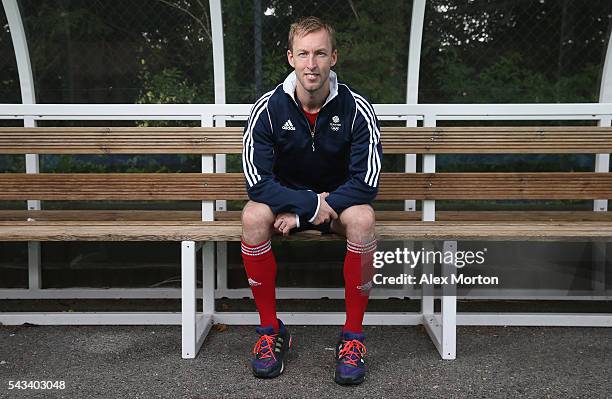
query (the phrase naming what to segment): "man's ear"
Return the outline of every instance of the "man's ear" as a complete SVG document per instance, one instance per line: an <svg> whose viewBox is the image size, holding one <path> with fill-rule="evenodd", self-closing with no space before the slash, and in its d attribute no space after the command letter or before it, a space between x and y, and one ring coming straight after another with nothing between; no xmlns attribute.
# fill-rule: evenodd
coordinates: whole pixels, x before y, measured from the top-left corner
<svg viewBox="0 0 612 399"><path fill-rule="evenodd" d="M337 59L338 52L336 48L335 50L333 50L331 57L331 65L332 67L336 65Z"/></svg>
<svg viewBox="0 0 612 399"><path fill-rule="evenodd" d="M294 62L294 58L291 50L287 50L287 57L289 64L293 67L295 67Z"/></svg>

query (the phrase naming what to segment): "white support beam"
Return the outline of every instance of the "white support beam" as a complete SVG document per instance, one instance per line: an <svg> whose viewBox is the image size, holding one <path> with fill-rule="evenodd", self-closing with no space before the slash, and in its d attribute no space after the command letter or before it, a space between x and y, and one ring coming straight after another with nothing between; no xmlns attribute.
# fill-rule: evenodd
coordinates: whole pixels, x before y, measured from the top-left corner
<svg viewBox="0 0 612 399"><path fill-rule="evenodd" d="M215 206L214 201L210 200L202 200L202 221L210 221L214 220L214 216ZM201 166L202 164L201 173L214 173L214 155L202 155L201 160Z"/></svg>
<svg viewBox="0 0 612 399"><path fill-rule="evenodd" d="M422 315L423 313L423 323L427 332L443 360L452 360L456 358L456 327L457 323L456 304L456 284L446 284L442 286L441 307L441 312L437 314L434 311L433 294L423 296ZM447 278L449 282L451 280L450 276L456 272L456 268L454 263L442 263L442 276ZM443 245L443 253L451 252L455 253L457 249L457 245L456 241L445 241ZM423 274L428 275L433 275L433 265L430 265L426 268L424 263ZM433 291L433 284L423 285L423 293Z"/></svg>
<svg viewBox="0 0 612 399"><path fill-rule="evenodd" d="M202 115L208 115L211 123L204 126L212 126L213 119L223 116L228 120L243 121L247 120L252 104L0 104L0 119L21 119L30 116L37 120L202 120ZM373 104L377 116L383 120L406 121L408 117L423 120L434 115L436 120L598 120L612 116L612 103L607 103L522 104Z"/></svg>
<svg viewBox="0 0 612 399"><path fill-rule="evenodd" d="M456 309L457 305L456 292L456 283L449 283L442 286L441 311L441 345L439 351L443 359L456 359ZM458 272L454 262L448 263L443 261L442 268L442 276L446 277L449 282L452 281L452 276ZM443 254L452 253L454 261L457 250L457 241L444 241L443 246Z"/></svg>
<svg viewBox="0 0 612 399"><path fill-rule="evenodd" d="M215 104L225 104L226 100L225 93L225 77L224 54L223 28L222 17L222 11L221 0L209 0L211 26L211 30L213 50L213 66L214 86Z"/></svg>
<svg viewBox="0 0 612 399"><path fill-rule="evenodd" d="M183 241L181 244L181 276L182 298L182 358L195 358L199 347L197 347L196 322L197 311L196 300L196 245L194 241Z"/></svg>
<svg viewBox="0 0 612 399"><path fill-rule="evenodd" d="M439 354L442 353L442 336L441 323L439 319L436 314L430 313L432 314L422 314L422 323L424 326L427 333Z"/></svg>
<svg viewBox="0 0 612 399"><path fill-rule="evenodd" d="M34 290L19 288L0 289L0 300L9 299L43 300L49 299L181 299L181 288L109 288L105 289L89 288L49 288ZM574 301L607 301L612 300L612 290L607 290L602 294L594 295L592 290L582 291L528 289L515 290L511 289L496 289L477 288L470 290L469 295L457 296L457 300L503 300ZM276 299L344 299L344 288L292 288L283 287L277 288ZM409 299L420 300L420 291L416 289L396 289L374 288L369 299ZM231 299L252 298L252 294L249 288L233 289L224 289L216 288L215 293L215 298L227 298ZM202 292L200 291L195 293L197 299L203 298Z"/></svg>
<svg viewBox="0 0 612 399"><path fill-rule="evenodd" d="M192 241L183 241L181 244L181 274L182 296L181 325L182 357L185 359L195 358L204 340L212 327L213 321L213 315L209 308L212 304L214 312L214 297L211 303L211 298L214 294L214 281L212 281L213 288L210 295L206 295L206 290L203 297L204 313L197 313L196 297L197 279L196 281L197 269L196 254L199 248L202 247L204 260L209 264L209 268L204 268L204 291L211 285L211 280L214 278L207 269L214 271L214 247L213 243L207 243L203 246ZM209 259L213 254L213 260Z"/></svg>
<svg viewBox="0 0 612 399"><path fill-rule="evenodd" d="M600 295L605 294L606 288L606 275L607 253L607 246L605 242L593 242L593 268L592 287L595 293ZM602 173L610 173L610 153L599 153L595 155L595 172ZM598 199L593 201L593 208L595 212L608 212L608 199ZM599 120L599 126L606 127L612 126L612 118L606 117ZM604 87L602 82L602 100L609 94L603 92L606 89L610 91L610 95L612 98L612 87ZM610 51L612 40L611 38L608 48L607 57L612 57L612 51ZM608 62L608 67L612 69L612 63L606 57L606 62ZM608 76L608 83L612 85L612 76Z"/></svg>
<svg viewBox="0 0 612 399"><path fill-rule="evenodd" d="M418 95L419 79L421 55L422 41L424 22L426 0L414 0L413 3L410 28L409 47L407 71L407 85L406 104L418 104Z"/></svg>
<svg viewBox="0 0 612 399"><path fill-rule="evenodd" d="M430 315L434 313L434 288L433 284L423 283L421 286L421 313L424 315ZM427 262L423 260L423 257L421 257L421 269L422 275L434 275L434 264L431 262ZM426 252L434 249L434 245L432 241L427 241L422 243L422 249Z"/></svg>
<svg viewBox="0 0 612 399"><path fill-rule="evenodd" d="M36 104L36 99L32 68L24 25L18 5L16 0L2 0L8 23L11 35L18 71L22 101L23 104ZM41 247L40 242L28 242L28 287L33 290L42 288L41 263ZM39 158L38 154L25 154L26 173L39 173ZM28 210L41 210L41 201L33 199L27 201L27 206ZM31 115L23 118L24 127L36 127L36 121Z"/></svg>
<svg viewBox="0 0 612 399"><path fill-rule="evenodd" d="M206 315L212 315L215 311L215 242L207 242L203 244L202 253L202 263L203 267L202 274L202 287L203 313Z"/></svg>
<svg viewBox="0 0 612 399"><path fill-rule="evenodd" d="M286 325L344 325L346 316L344 312L278 312L278 316ZM415 312L366 312L364 318L363 325L419 325L422 321L422 314ZM259 325L259 317L257 312L217 312L214 316L214 322L218 323L234 325Z"/></svg>
<svg viewBox="0 0 612 399"><path fill-rule="evenodd" d="M602 103L612 102L612 35L608 37L608 40L602 73L599 96L599 102Z"/></svg>
<svg viewBox="0 0 612 399"><path fill-rule="evenodd" d="M5 325L20 325L26 323L38 325L181 325L181 313L177 312L72 312L0 312L0 324Z"/></svg>
<svg viewBox="0 0 612 399"><path fill-rule="evenodd" d="M278 287L276 290L276 299L344 299L344 288L297 288ZM404 299L413 294L414 299L420 299L420 294L414 290L400 289L395 289L373 288L369 297L371 299L387 299L391 298ZM238 288L234 289L216 289L215 298L227 298L231 299L252 298L252 291L248 288ZM2 291L0 289L0 300L1 296Z"/></svg>
<svg viewBox="0 0 612 399"><path fill-rule="evenodd" d="M0 322L4 325L20 325L26 323L41 325L180 325L182 321L181 313L174 312L19 312L0 312ZM457 316L457 326L535 326L590 327L612 327L612 314L590 313L508 313L486 312L482 313L460 312ZM344 312L279 312L279 316L287 325L343 325L345 316ZM386 312L367 312L364 319L364 325L418 325L423 323L423 314L416 312L394 313ZM233 325L259 325L259 315L255 312L219 312L214 315L212 322ZM206 320L200 316L200 329L204 326Z"/></svg>
<svg viewBox="0 0 612 399"><path fill-rule="evenodd" d="M595 164L594 171L601 173L610 173L610 153L598 153L595 157ZM594 201L594 211L604 212L608 210L608 199L598 199ZM599 126L604 127L608 127L612 126L612 118L608 117L604 117L599 122Z"/></svg>
<svg viewBox="0 0 612 399"><path fill-rule="evenodd" d="M42 287L42 278L41 255L41 243L37 241L28 241L28 288L31 290L40 290Z"/></svg>
<svg viewBox="0 0 612 399"><path fill-rule="evenodd" d="M19 7L16 0L2 0L3 5L9 27L17 65L20 84L21 94L23 104L34 104L36 101L34 82L26 35Z"/></svg>
<svg viewBox="0 0 612 399"><path fill-rule="evenodd" d="M435 221L435 200L422 200L422 221ZM436 173L436 154L422 154L422 173ZM424 118L423 127L435 127L437 123L436 116L432 114L427 114Z"/></svg>
<svg viewBox="0 0 612 399"><path fill-rule="evenodd" d="M202 201L202 221L210 221L214 220L214 214L215 206L214 201ZM202 155L201 160L201 173L213 173L215 169L215 157L212 155ZM213 118L212 114L201 114L201 127L213 127Z"/></svg>
<svg viewBox="0 0 612 399"><path fill-rule="evenodd" d="M408 59L407 70L407 79L406 104L414 104L418 103L418 94L419 80L420 64L425 7L425 0L415 0L413 3L410 30ZM404 169L406 173L416 173L417 154L405 154L405 165ZM416 201L410 199L404 201L404 210L409 211L416 211ZM407 127L417 127L417 117L412 118L407 118L406 123Z"/></svg>
<svg viewBox="0 0 612 399"><path fill-rule="evenodd" d="M214 94L215 104L226 104L226 94L224 54L223 26L222 19L222 6L220 0L209 0L211 27L213 58L213 70ZM225 173L226 158L226 154L217 154L215 157L216 172ZM218 127L225 127L225 117L214 115L214 124ZM226 200L218 200L216 203L216 210L222 211L227 209Z"/></svg>
<svg viewBox="0 0 612 399"><path fill-rule="evenodd" d="M205 339L210 331L212 327L214 322L212 314L199 314L196 319L196 329L195 337L196 337L194 357L196 356L200 349ZM183 356L183 358L190 358L192 357L187 357Z"/></svg>
<svg viewBox="0 0 612 399"><path fill-rule="evenodd" d="M228 266L228 242L216 242L216 283L217 291L222 290L228 290L228 276L227 272Z"/></svg>
<svg viewBox="0 0 612 399"><path fill-rule="evenodd" d="M574 327L612 327L612 314L589 313L504 313L484 312L480 313L464 312L457 313L457 325L508 326L551 326Z"/></svg>

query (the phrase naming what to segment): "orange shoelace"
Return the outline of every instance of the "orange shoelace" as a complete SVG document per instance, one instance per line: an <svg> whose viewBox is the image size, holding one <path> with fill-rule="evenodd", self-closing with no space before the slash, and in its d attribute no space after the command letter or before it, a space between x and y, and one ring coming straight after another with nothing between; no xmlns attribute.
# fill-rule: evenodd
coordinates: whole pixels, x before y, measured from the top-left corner
<svg viewBox="0 0 612 399"><path fill-rule="evenodd" d="M357 366L357 362L360 358L366 354L366 348L364 344L356 339L348 341L344 341L342 348L338 355L340 359L345 358L345 362L354 365L352 366Z"/></svg>
<svg viewBox="0 0 612 399"><path fill-rule="evenodd" d="M253 349L253 354L255 355L260 354L259 359L266 359L271 358L276 360L273 349L274 343L274 339L276 338L276 334L271 335L261 335L259 339L256 343Z"/></svg>

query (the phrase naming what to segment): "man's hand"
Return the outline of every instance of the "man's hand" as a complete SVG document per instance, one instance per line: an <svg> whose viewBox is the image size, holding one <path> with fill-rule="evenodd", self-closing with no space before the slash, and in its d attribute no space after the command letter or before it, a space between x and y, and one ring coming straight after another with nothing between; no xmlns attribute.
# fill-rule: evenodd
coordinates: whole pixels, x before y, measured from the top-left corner
<svg viewBox="0 0 612 399"><path fill-rule="evenodd" d="M274 222L274 227L277 232L281 233L285 236L289 235L290 230L297 227L296 215L293 213L281 213L276 215L275 224Z"/></svg>
<svg viewBox="0 0 612 399"><path fill-rule="evenodd" d="M329 195L329 193L326 192L319 194L320 202L319 210L315 218L312 223L314 225L319 225L323 223L327 223L334 219L337 219L338 217L337 213L333 210L325 200Z"/></svg>

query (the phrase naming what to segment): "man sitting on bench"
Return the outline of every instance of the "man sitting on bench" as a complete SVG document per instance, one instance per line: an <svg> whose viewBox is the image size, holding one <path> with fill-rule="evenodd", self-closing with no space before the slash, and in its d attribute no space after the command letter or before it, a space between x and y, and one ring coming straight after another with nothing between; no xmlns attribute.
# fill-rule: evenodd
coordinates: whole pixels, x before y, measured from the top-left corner
<svg viewBox="0 0 612 399"><path fill-rule="evenodd" d="M254 105L244 131L242 161L250 200L242 211L242 255L246 271L260 317L259 338L253 350L252 368L255 377L274 378L283 372L285 356L291 344L291 335L276 315L275 292L276 262L271 249L271 237L274 233L286 235L294 231L310 229L341 234L347 238L347 249L344 265L346 320L336 350L336 364L335 381L340 384L360 384L365 378L363 319L371 286L372 257L376 248L375 231L375 214L370 204L377 194L382 154L379 124L371 104L344 84L339 84L336 75L331 69L337 62L337 52L333 28L318 18L308 17L290 25L287 58L294 71L274 90L263 95Z"/></svg>

